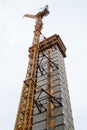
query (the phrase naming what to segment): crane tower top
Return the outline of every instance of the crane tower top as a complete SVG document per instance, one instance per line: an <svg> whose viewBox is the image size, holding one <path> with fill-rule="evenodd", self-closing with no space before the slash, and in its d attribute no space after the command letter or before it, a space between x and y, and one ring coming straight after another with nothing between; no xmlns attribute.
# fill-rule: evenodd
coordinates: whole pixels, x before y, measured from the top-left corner
<svg viewBox="0 0 87 130"><path fill-rule="evenodd" d="M49 14L48 5L46 5L43 9L43 10L38 12L36 15L26 14L23 16L26 17L37 19L41 18L42 20L43 17L48 15Z"/></svg>
<svg viewBox="0 0 87 130"><path fill-rule="evenodd" d="M40 36L42 33L41 32L43 25L42 19L43 17L48 15L49 14L48 5L47 5L40 11L35 15L27 14L24 15L24 17L26 17L36 19L36 23L34 32L33 43L31 44L36 45L37 44L38 45L39 44Z"/></svg>

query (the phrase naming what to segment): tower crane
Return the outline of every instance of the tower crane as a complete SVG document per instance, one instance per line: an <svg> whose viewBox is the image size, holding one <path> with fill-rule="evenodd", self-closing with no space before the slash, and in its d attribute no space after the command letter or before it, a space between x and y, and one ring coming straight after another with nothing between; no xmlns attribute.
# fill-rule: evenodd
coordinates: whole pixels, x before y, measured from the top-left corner
<svg viewBox="0 0 87 130"><path fill-rule="evenodd" d="M29 61L27 70L25 80L23 84L22 92L19 105L16 121L15 125L14 130L32 130L33 113L34 101L35 95L34 97L35 88L36 86L34 82L36 82L36 73L38 60L39 48L39 43L41 32L43 26L43 22L42 21L43 17L48 15L49 14L48 5L46 5L43 9L43 10L39 12L35 15L25 14L24 17L26 17L36 19L36 23L35 27L33 40L32 45L29 49Z"/></svg>

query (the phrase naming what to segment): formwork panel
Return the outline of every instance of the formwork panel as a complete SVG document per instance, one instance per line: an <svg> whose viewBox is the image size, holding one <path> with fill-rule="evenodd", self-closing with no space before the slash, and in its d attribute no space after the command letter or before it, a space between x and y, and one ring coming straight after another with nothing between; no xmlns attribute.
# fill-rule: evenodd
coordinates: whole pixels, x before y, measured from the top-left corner
<svg viewBox="0 0 87 130"><path fill-rule="evenodd" d="M35 124L32 125L32 130L42 130L46 129L46 119L45 121L39 122Z"/></svg>
<svg viewBox="0 0 87 130"><path fill-rule="evenodd" d="M55 130L65 130L65 125L63 123L62 125L57 126L56 125ZM68 129L67 128L67 130L68 130Z"/></svg>
<svg viewBox="0 0 87 130"><path fill-rule="evenodd" d="M55 126L64 124L64 115L59 115L54 118L55 122Z"/></svg>
<svg viewBox="0 0 87 130"><path fill-rule="evenodd" d="M34 115L33 120L33 124L36 123L40 122L44 120L46 120L46 112L41 112L43 113L40 113L36 115Z"/></svg>

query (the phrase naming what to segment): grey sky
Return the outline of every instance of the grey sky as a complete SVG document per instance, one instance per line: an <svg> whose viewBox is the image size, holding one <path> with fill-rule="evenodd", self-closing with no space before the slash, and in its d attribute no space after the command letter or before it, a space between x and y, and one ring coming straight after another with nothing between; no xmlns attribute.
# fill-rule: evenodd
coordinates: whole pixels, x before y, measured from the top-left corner
<svg viewBox="0 0 87 130"><path fill-rule="evenodd" d="M44 17L43 23L44 21L43 34L47 37L48 37L54 34L59 34L63 41L67 49L67 57L65 60L67 76L68 84L69 88L72 107L74 121L75 127L76 130L87 130L86 128L87 118L87 111L86 113L87 107L87 63L87 28L87 0L31 0L33 1L25 0L20 1L16 0L14 1L10 0L8 1L4 0L0 0L0 114L0 130L12 130L14 127L19 101L21 93L22 85L23 80L24 80L27 68L28 58L28 49L32 44L33 33L35 22L34 20L25 18L22 18L23 14L28 13L34 14L39 11L41 7L43 7L47 4L49 5L50 15L45 18Z"/></svg>

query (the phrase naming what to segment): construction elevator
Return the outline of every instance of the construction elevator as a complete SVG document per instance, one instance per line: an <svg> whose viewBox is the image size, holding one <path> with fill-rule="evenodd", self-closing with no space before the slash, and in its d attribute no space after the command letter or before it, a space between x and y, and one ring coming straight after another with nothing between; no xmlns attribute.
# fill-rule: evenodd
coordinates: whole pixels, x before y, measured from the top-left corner
<svg viewBox="0 0 87 130"><path fill-rule="evenodd" d="M25 79L23 83L23 86L20 101L17 115L14 130L74 130L73 120L72 115L70 100L67 82L64 60L66 56L66 48L61 39L59 35L54 35L47 38L44 37L42 41L40 41L40 37L42 34L41 32L43 25L42 19L49 14L48 6L46 5L43 9L35 15L25 14L24 17L32 18L36 19L36 23L34 33L32 45L29 49L29 60L26 74Z"/></svg>

